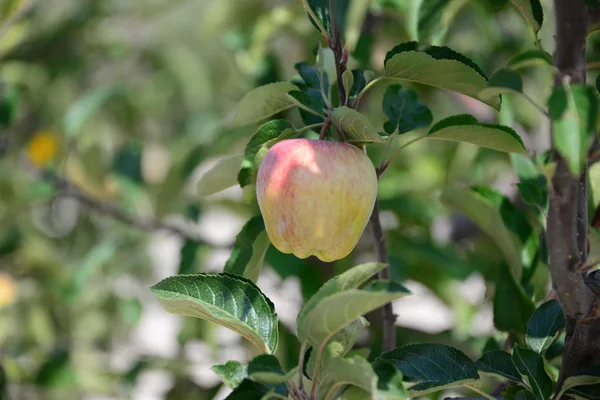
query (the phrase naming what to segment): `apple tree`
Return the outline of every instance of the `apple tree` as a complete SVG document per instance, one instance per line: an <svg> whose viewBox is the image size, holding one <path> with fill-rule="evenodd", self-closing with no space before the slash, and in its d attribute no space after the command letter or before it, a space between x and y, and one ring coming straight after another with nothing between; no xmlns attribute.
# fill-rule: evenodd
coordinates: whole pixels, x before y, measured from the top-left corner
<svg viewBox="0 0 600 400"><path fill-rule="evenodd" d="M529 45L487 72L470 58L444 45L444 32L464 2L426 0L403 9L416 15L413 40L396 44L387 50L382 65L370 65L369 52L373 47L368 1L302 0L306 15L320 35L312 59L296 64L297 77L263 85L249 91L238 104L235 125L258 124L238 164L237 182L258 212L241 230L233 253L222 273L172 276L150 288L168 312L209 320L233 329L254 344L259 354L246 365L234 360L213 368L233 390L230 399L405 399L461 386L484 398L546 399L563 397L593 399L600 393L600 326L596 230L589 171L599 149L597 132L598 88L587 83L586 43L594 32L600 7L596 1L555 0L548 16L539 0L483 1L490 10L513 6L529 29ZM399 346L391 302L412 294L389 270L390 250L396 260L404 256L389 247L381 224L381 201L369 202L370 180L363 175L360 154L370 156L369 168L380 181L412 147L423 141L448 141L485 149L509 158L514 170L518 199L512 199L488 184L457 185L450 182L431 200L462 214L499 249L502 258L493 280L493 322L501 337L489 341L479 354L469 354L441 342L411 343ZM366 224L376 250L376 259L350 268L332 277L307 301L297 316L298 364L285 371L276 356L278 338L276 307L255 284L269 243L283 252L331 261L345 257L344 246L354 247L359 238L341 235L354 226L359 236ZM515 102L518 98L540 113L546 124L547 146L532 150L514 128ZM440 116L416 88L456 93L452 99L489 108L494 114L492 120L482 121L471 113ZM380 353L367 355L353 348L367 322L367 313L382 336ZM543 97L529 95L525 71L533 68L545 77L547 91ZM544 24L555 24L555 47L537 35ZM370 119L376 104L385 117L382 131ZM363 29L358 32L345 29L349 18L363 19ZM223 171L220 164L204 176L205 182ZM286 117L299 111L301 126ZM354 157L339 155L352 145ZM381 310L381 318L372 318L374 310Z"/></svg>

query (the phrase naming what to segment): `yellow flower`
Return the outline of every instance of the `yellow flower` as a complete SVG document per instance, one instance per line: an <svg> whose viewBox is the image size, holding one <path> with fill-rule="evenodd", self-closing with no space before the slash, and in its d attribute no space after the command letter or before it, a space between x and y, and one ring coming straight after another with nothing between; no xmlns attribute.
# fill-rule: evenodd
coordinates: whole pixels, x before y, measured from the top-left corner
<svg viewBox="0 0 600 400"><path fill-rule="evenodd" d="M29 143L27 151L30 161L37 166L43 166L53 159L58 149L58 139L57 135L49 131L38 131L32 138Z"/></svg>

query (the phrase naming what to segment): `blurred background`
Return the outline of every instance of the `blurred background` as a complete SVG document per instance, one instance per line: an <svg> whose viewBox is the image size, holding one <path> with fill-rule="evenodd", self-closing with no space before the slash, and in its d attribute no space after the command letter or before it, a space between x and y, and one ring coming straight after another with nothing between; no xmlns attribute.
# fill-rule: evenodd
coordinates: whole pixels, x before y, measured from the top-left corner
<svg viewBox="0 0 600 400"><path fill-rule="evenodd" d="M229 393L209 366L231 359L247 362L254 354L248 343L220 326L165 313L147 287L172 274L222 271L241 226L258 211L237 185L212 196L200 196L196 183L220 158L240 154L257 126L234 127L231 122L238 102L253 86L296 78L295 63L315 60L314 49L321 37L306 17L300 0L0 0L0 367L0 393L4 385L9 399L177 399L223 399ZM435 197L445 184L490 185L516 199L515 177L507 154L439 141L421 142L401 153L380 181L380 197L393 277L404 282L415 294L396 303L399 344L433 340L455 345L474 357L493 338L503 338L493 327L490 284L494 281L502 257L493 242L462 216L445 208ZM501 0L353 0L346 28L352 68L366 68L380 74L386 52L396 44L418 38L421 42L448 46L472 58L490 76L517 54L535 48L533 34L513 5ZM285 369L297 362L295 319L300 306L329 278L355 264L376 259L368 230L351 256L331 264L282 254L270 247L258 285L274 303L281 322L279 354ZM428 87L406 84L432 109L435 121L454 113L471 113L484 122L506 122L518 131L533 154L546 149L549 125L538 111L520 98L505 95L501 114L472 99ZM545 104L552 80L552 70L533 65L521 68L527 94ZM381 131L385 119L380 106L385 85L379 85L363 100L362 109ZM539 37L548 52L554 48L551 1L542 1L546 17ZM534 277L536 300L547 296L548 270L541 264ZM378 352L381 345L376 323L358 344ZM371 145L369 153L375 163L380 163L386 145ZM279 115L302 127L297 108ZM396 140L395 147L423 132L410 132ZM330 79L334 80L330 54L326 53ZM588 49L592 62L597 46L593 41Z"/></svg>

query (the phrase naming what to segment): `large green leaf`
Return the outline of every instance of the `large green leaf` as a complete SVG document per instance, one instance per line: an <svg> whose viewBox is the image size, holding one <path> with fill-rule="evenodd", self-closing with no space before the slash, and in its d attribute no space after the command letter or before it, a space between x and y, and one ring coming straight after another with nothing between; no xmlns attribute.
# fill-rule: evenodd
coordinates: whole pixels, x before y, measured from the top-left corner
<svg viewBox="0 0 600 400"><path fill-rule="evenodd" d="M253 380L257 382L269 384L278 384L286 382L289 378L284 372L277 358L270 354L263 354L256 357L248 363L247 372L249 377Z"/></svg>
<svg viewBox="0 0 600 400"><path fill-rule="evenodd" d="M238 106L234 120L234 124L238 126L255 123L274 115L293 106L293 104L286 94L294 90L298 90L298 87L288 82L276 82L261 86L253 89L243 97Z"/></svg>
<svg viewBox="0 0 600 400"><path fill-rule="evenodd" d="M291 124L285 120L274 120L265 123L258 128L247 144L244 151L244 156L241 164L241 168L238 174L238 183L243 187L251 184L255 179L258 169L266 151L276 143L282 140L291 138L296 134ZM261 159L257 164L257 157Z"/></svg>
<svg viewBox="0 0 600 400"><path fill-rule="evenodd" d="M278 339L278 323L273 303L267 298L253 282L245 278L227 273L219 274L180 275L167 278L153 286L150 289L158 298L162 306L168 311L175 314L199 318L220 324L238 333L248 339L263 353L273 353L277 347Z"/></svg>
<svg viewBox="0 0 600 400"><path fill-rule="evenodd" d="M328 296L351 289L355 289L367 281L381 270L386 267L386 264L378 263L365 263L353 267L329 280L311 297L298 314L297 321L297 325L300 326L304 324L304 320L307 314L311 311L322 301Z"/></svg>
<svg viewBox="0 0 600 400"><path fill-rule="evenodd" d="M336 130L342 141L358 144L377 142L382 142L384 141L367 117L359 112L344 106L335 109L332 113L332 123Z"/></svg>
<svg viewBox="0 0 600 400"><path fill-rule="evenodd" d="M556 340L559 331L565 327L565 320L559 303L555 300L549 300L541 305L534 313L528 322L527 329L526 342L529 348L541 354Z"/></svg>
<svg viewBox="0 0 600 400"><path fill-rule="evenodd" d="M515 131L511 128L503 125L479 123L476 118L471 115L465 114L463 115L457 115L446 118L436 123L430 130L427 138L469 143L483 147L505 152L516 153L527 153L526 149L521 139Z"/></svg>
<svg viewBox="0 0 600 400"><path fill-rule="evenodd" d="M248 377L248 369L247 365L242 364L236 361L229 361L224 364L213 365L211 369L216 373L229 388L233 389L239 386L243 380Z"/></svg>
<svg viewBox="0 0 600 400"><path fill-rule="evenodd" d="M245 224L240 232L236 237L236 241L231 254L224 267L224 271L230 273L246 277L256 283L261 272L266 252L270 244L269 238L266 234L264 223L261 215L257 215L252 218Z"/></svg>
<svg viewBox="0 0 600 400"><path fill-rule="evenodd" d="M237 176L244 158L243 154L226 157L221 159L199 179L197 186L198 196L203 197L214 194L233 186L237 185Z"/></svg>
<svg viewBox="0 0 600 400"><path fill-rule="evenodd" d="M358 317L410 293L406 288L396 282L382 281L374 281L362 290L356 289L351 289L325 297L311 310L306 314L298 328L298 335L301 340L305 340L317 349L326 342L336 333Z"/></svg>
<svg viewBox="0 0 600 400"><path fill-rule="evenodd" d="M518 54L509 60L507 67L511 69L517 70L523 68L540 65L544 66L553 67L552 57L548 53L540 51L538 48L534 50L529 50Z"/></svg>
<svg viewBox="0 0 600 400"><path fill-rule="evenodd" d="M420 395L450 387L460 386L466 383L470 383L480 378L472 360L458 349L440 343L425 343L423 344L410 344L382 353L378 359L389 361L404 374L405 380L415 385L408 388L413 395Z"/></svg>
<svg viewBox="0 0 600 400"><path fill-rule="evenodd" d="M487 234L491 237L502 252L512 271L516 277L520 278L521 274L521 255L518 240L514 234L508 230L498 209L492 204L471 190L467 190L457 187L448 187L443 190L441 197L442 202L449 206L462 212L473 221Z"/></svg>
<svg viewBox="0 0 600 400"><path fill-rule="evenodd" d="M395 47L387 53L385 61L385 76L392 79L404 80L415 82L453 91L478 99L495 108L500 110L500 97L496 95L489 98L480 98L479 93L487 87L487 77L475 63L465 56L446 47L432 46L421 51L417 42L406 42Z"/></svg>
<svg viewBox="0 0 600 400"><path fill-rule="evenodd" d="M535 395L538 400L548 400L553 391L553 381L547 373L544 367L544 360L539 354L529 349L514 345L512 359L515 366L521 375L527 377L527 382L529 387Z"/></svg>
<svg viewBox="0 0 600 400"><path fill-rule="evenodd" d="M249 379L244 379L241 384L232 391L225 400L268 400L272 398L270 395L276 391L269 385L260 384Z"/></svg>
<svg viewBox="0 0 600 400"><path fill-rule="evenodd" d="M574 175L580 175L587 156L587 151L593 137L591 133L596 126L597 110L597 99L591 87L582 85L573 85L565 87L561 86L555 87L548 101L549 114L553 121L553 141L558 151L566 158L570 172Z"/></svg>
<svg viewBox="0 0 600 400"><path fill-rule="evenodd" d="M527 327L527 323L536 308L533 302L524 291L522 287L517 281L505 263L501 264L496 282L496 286L493 303L494 315L494 325L498 330L522 334L526 333Z"/></svg>
<svg viewBox="0 0 600 400"><path fill-rule="evenodd" d="M513 364L511 354L503 350L492 350L482 355L482 356L476 363L477 369L480 371L491 374L498 375L502 377L518 383L523 382L519 372Z"/></svg>
<svg viewBox="0 0 600 400"><path fill-rule="evenodd" d="M389 120L384 125L385 131L390 134L397 130L399 134L405 133L420 128L429 126L433 120L433 116L429 108L418 100L417 93L412 90L407 90L396 84L388 86L383 97L383 111Z"/></svg>

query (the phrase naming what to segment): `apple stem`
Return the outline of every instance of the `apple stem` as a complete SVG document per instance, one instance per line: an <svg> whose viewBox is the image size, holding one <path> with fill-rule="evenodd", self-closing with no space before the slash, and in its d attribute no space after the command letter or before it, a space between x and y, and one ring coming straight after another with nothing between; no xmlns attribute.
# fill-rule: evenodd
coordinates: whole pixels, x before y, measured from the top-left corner
<svg viewBox="0 0 600 400"><path fill-rule="evenodd" d="M320 131L319 140L324 140L327 130L332 121L332 114L330 111L322 126Z"/></svg>

